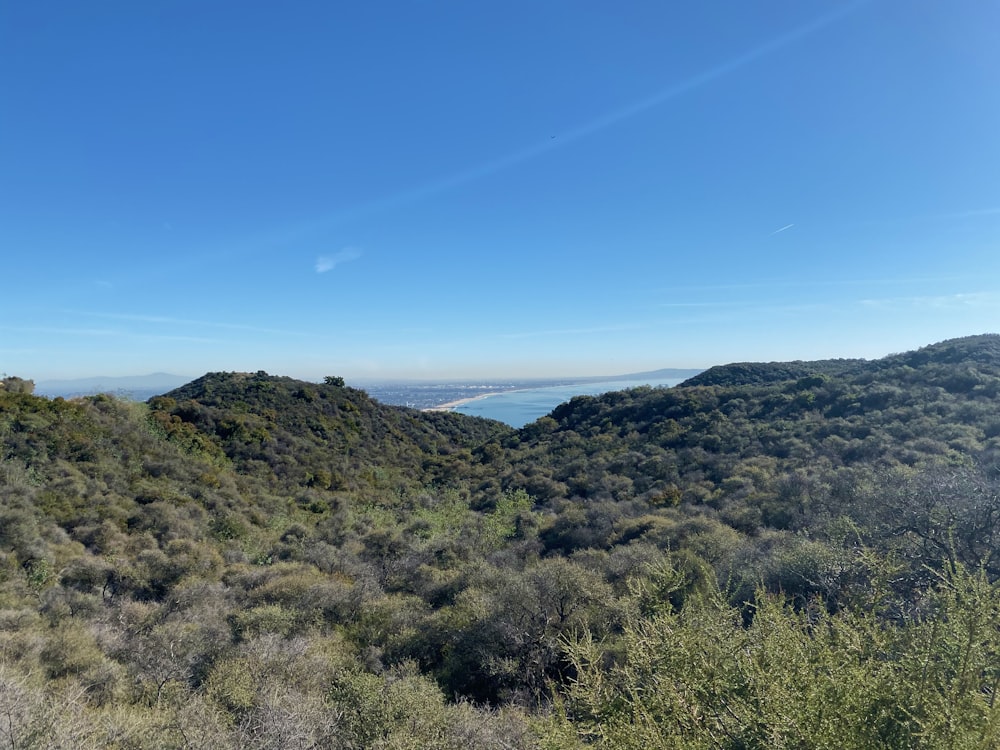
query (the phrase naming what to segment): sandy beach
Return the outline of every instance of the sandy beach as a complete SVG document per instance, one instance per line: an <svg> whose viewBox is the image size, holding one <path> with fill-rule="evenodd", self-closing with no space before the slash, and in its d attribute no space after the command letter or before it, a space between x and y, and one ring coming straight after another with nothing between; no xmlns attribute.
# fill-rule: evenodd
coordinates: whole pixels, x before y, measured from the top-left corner
<svg viewBox="0 0 1000 750"><path fill-rule="evenodd" d="M430 412L451 411L461 405L474 401L480 400L504 391L493 391L495 392L486 393L449 402L432 407L421 409L424 412Z"/></svg>

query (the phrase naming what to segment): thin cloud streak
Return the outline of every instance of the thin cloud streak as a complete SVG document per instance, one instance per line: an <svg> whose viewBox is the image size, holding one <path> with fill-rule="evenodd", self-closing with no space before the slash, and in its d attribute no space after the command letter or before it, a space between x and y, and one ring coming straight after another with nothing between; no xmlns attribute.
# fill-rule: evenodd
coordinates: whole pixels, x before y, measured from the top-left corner
<svg viewBox="0 0 1000 750"><path fill-rule="evenodd" d="M797 313L823 311L829 311L837 309L838 305L824 302L813 302L782 304L776 304L764 301L733 303L728 302L697 304L686 306L675 306L679 313L686 313L685 320L731 319L736 320L744 318L747 314L770 313L782 314L792 312ZM677 322L675 317L668 322Z"/></svg>
<svg viewBox="0 0 1000 750"><path fill-rule="evenodd" d="M253 326L249 325L158 316L134 314L122 314L67 310L66 313L74 315L82 315L105 319L181 326L186 325L261 333L289 336L303 337L311 334L301 332Z"/></svg>
<svg viewBox="0 0 1000 750"><path fill-rule="evenodd" d="M996 292L973 292L971 293L959 293L948 295L903 297L870 299L860 300L859 304L867 308L919 308L943 310L952 309L983 308L1000 306L1000 295Z"/></svg>
<svg viewBox="0 0 1000 750"><path fill-rule="evenodd" d="M863 226L882 226L895 227L921 223L951 221L967 219L986 218L1000 216L1000 207L988 207L986 208L947 212L904 216L893 218L870 219L859 223Z"/></svg>
<svg viewBox="0 0 1000 750"><path fill-rule="evenodd" d="M653 309L662 309L666 308L685 311L711 313L717 311L730 315L740 312L755 311L780 312L817 310L830 308L830 303L820 303L816 302L778 305L765 301L727 302L712 302L701 303L667 303L653 306Z"/></svg>
<svg viewBox="0 0 1000 750"><path fill-rule="evenodd" d="M656 293L672 293L722 291L757 290L781 288L812 287L836 287L898 285L970 281L977 277L969 275L956 275L954 276L944 276L878 279L814 279L776 280L748 283L679 286L659 289Z"/></svg>
<svg viewBox="0 0 1000 750"><path fill-rule="evenodd" d="M617 332L629 330L635 330L642 327L638 325L632 324L630 325L610 326L570 329L556 329L500 334L500 337L506 339L517 339L541 337L569 335L587 335L591 334Z"/></svg>
<svg viewBox="0 0 1000 750"><path fill-rule="evenodd" d="M576 127L564 130L526 147L415 186L338 211L333 211L312 220L285 226L260 233L247 242L232 243L224 249L217 247L204 253L217 260L230 257L240 257L271 249L276 245L288 245L348 221L379 214L398 207L412 204L493 175L534 159L549 151L564 147L642 114L658 106L706 85L826 27L851 14L872 0L856 0L751 49L745 53L616 110L610 111ZM320 274L333 270L339 263L355 258L338 259L338 255L318 256L313 269Z"/></svg>
<svg viewBox="0 0 1000 750"><path fill-rule="evenodd" d="M330 256L321 256L317 258L315 265L315 269L318 274L326 273L333 270L339 265L356 259L362 256L359 250L351 248L346 248L335 254Z"/></svg>
<svg viewBox="0 0 1000 750"><path fill-rule="evenodd" d="M189 336L136 333L112 329L63 328L59 327L5 326L0 326L0 330L16 333L41 334L78 337L107 338L124 338L155 341L180 341L192 343L218 344L223 342L217 339Z"/></svg>
<svg viewBox="0 0 1000 750"><path fill-rule="evenodd" d="M80 328L69 328L42 326L0 326L0 330L16 333L45 334L97 337L117 336L120 332L112 329Z"/></svg>
<svg viewBox="0 0 1000 750"><path fill-rule="evenodd" d="M932 217L936 219L954 219L973 218L989 216L995 216L1000 215L1000 207L993 207L995 208L976 209L952 213L942 214Z"/></svg>
<svg viewBox="0 0 1000 750"><path fill-rule="evenodd" d="M698 308L745 307L746 303L727 301L724 302L712 301L706 302L674 302L658 303L652 306L658 308L679 308L683 309Z"/></svg>
<svg viewBox="0 0 1000 750"><path fill-rule="evenodd" d="M990 309L1000 307L1000 292L967 292L947 295L908 296L846 300L838 302L822 302L795 304L771 304L764 302L714 302L683 304L669 303L655 306L659 308L669 307L688 312L683 318L674 318L669 323L733 320L745 320L747 315L823 312L827 314L850 311L859 307L871 311L914 310L953 311L979 309Z"/></svg>
<svg viewBox="0 0 1000 750"><path fill-rule="evenodd" d="M669 86L645 98L599 116L579 126L565 130L527 147L383 198L373 200L300 226L287 233L287 241L304 234L345 221L417 201L492 175L530 160L554 149L561 148L642 114L658 106L704 86L828 26L853 12L872 0L855 0L726 61L684 80Z"/></svg>

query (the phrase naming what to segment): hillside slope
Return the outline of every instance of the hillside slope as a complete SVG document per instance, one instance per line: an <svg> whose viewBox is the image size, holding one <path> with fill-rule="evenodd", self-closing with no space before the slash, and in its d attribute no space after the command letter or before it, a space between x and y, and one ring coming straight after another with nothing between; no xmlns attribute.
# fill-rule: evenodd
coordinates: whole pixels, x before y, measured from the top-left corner
<svg viewBox="0 0 1000 750"><path fill-rule="evenodd" d="M259 373L212 373L149 401L154 417L169 429L171 424L181 424L214 441L241 473L254 475L283 487L312 486L322 489L359 489L364 485L387 480L389 474L405 486L432 481L449 465L467 455L468 449L513 431L502 423L453 413L435 413L379 404L362 391L330 383L317 384Z"/></svg>
<svg viewBox="0 0 1000 750"><path fill-rule="evenodd" d="M661 741L671 747L791 746L891 747L994 746L1000 739L993 702L1000 648L1000 479L1000 336L949 341L881 359L735 365L671 390L648 388L575 399L521 430L470 417L385 406L335 380L317 385L259 373L212 373L143 404L99 396L70 400L36 398L24 380L0 390L0 711L0 742L17 747L225 747L637 748ZM847 717L831 725L816 716Z"/></svg>

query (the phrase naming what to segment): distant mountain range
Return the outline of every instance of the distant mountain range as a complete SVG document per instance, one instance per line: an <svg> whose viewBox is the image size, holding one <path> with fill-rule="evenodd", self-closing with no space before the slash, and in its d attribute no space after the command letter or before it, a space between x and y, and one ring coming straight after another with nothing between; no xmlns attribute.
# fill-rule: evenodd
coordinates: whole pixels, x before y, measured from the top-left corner
<svg viewBox="0 0 1000 750"><path fill-rule="evenodd" d="M176 388L195 379L190 376L184 376L166 373L154 373L149 375L131 376L102 376L74 379L40 381L35 384L35 394L52 397L60 396L65 398L103 393L109 393L143 401L151 397Z"/></svg>

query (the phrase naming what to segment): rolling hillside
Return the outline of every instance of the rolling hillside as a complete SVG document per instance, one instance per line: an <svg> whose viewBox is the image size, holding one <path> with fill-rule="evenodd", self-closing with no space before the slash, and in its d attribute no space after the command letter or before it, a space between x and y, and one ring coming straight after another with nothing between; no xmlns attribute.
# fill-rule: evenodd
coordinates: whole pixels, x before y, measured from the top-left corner
<svg viewBox="0 0 1000 750"><path fill-rule="evenodd" d="M332 377L320 385L259 373L212 373L142 404L101 396L69 400L34 397L27 381L8 378L0 392L0 713L0 743L18 747L367 747L504 748L763 747L779 740L789 747L990 747L1000 739L993 698L998 683L1000 543L1000 336L987 335L949 341L883 359L728 365L711 369L673 389L646 388L575 399L519 431L487 420L383 405Z"/></svg>

